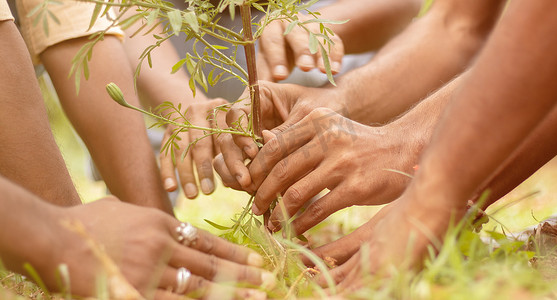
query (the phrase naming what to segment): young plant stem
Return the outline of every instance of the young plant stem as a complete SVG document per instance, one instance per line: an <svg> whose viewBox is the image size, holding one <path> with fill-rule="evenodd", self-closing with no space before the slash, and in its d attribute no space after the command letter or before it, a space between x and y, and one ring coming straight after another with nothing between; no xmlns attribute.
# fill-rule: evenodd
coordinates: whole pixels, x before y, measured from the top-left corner
<svg viewBox="0 0 557 300"><path fill-rule="evenodd" d="M252 33L251 22L251 5L245 1L240 7L241 16L243 27L243 33L244 41L247 42L244 46L246 60L247 64L249 89L251 102L251 114L250 119L251 127L255 135L260 140L262 136L260 106L260 96L257 75L255 52L255 45Z"/></svg>

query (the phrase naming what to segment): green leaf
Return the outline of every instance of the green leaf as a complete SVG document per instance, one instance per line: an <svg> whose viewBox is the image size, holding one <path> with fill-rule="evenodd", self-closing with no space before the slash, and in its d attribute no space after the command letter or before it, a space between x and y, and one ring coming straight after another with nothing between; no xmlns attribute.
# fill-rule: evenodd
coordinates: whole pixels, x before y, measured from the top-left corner
<svg viewBox="0 0 557 300"><path fill-rule="evenodd" d="M86 80L90 79L89 78L90 73L89 72L88 64L87 60L83 60L83 73Z"/></svg>
<svg viewBox="0 0 557 300"><path fill-rule="evenodd" d="M235 7L233 3L231 2L229 5L229 12L231 20L234 20L235 16Z"/></svg>
<svg viewBox="0 0 557 300"><path fill-rule="evenodd" d="M50 295L46 286L36 270L30 264L26 262L27 263L24 263L23 267L27 272L30 276L45 294L46 298L49 299Z"/></svg>
<svg viewBox="0 0 557 300"><path fill-rule="evenodd" d="M329 81L329 82L335 86L336 86L336 83L335 82L331 71L330 60L327 52L323 45L319 44L320 48L321 48L322 60L326 70L326 74Z"/></svg>
<svg viewBox="0 0 557 300"><path fill-rule="evenodd" d="M49 28L48 21L46 17L43 17L43 28L46 36L48 37L49 35Z"/></svg>
<svg viewBox="0 0 557 300"><path fill-rule="evenodd" d="M218 224L207 219L204 219L204 221L208 223L210 225L216 228L216 229L223 230L227 230L232 228L233 227L228 227L221 225Z"/></svg>
<svg viewBox="0 0 557 300"><path fill-rule="evenodd" d="M349 20L350 19L344 20L338 20L320 19L309 19L301 23L304 24L314 23L329 24L344 24L348 22Z"/></svg>
<svg viewBox="0 0 557 300"><path fill-rule="evenodd" d="M177 72L184 64L186 62L186 58L179 60L172 68L172 69L171 73L173 74Z"/></svg>
<svg viewBox="0 0 557 300"><path fill-rule="evenodd" d="M310 32L309 35L309 49L311 54L313 54L317 53L318 49L319 42L314 34Z"/></svg>
<svg viewBox="0 0 557 300"><path fill-rule="evenodd" d="M286 35L290 33L294 27L295 26L299 24L299 22L300 21L296 20L292 22L287 26L287 27L284 32L283 35Z"/></svg>
<svg viewBox="0 0 557 300"><path fill-rule="evenodd" d="M188 12L186 12L183 17L184 17L184 21L189 25L194 32L198 33L199 31L199 26L196 14L192 11Z"/></svg>
<svg viewBox="0 0 557 300"><path fill-rule="evenodd" d="M89 26L87 30L87 31L91 30L91 29L94 25L101 11L103 4L99 3L97 3L94 8Z"/></svg>
<svg viewBox="0 0 557 300"><path fill-rule="evenodd" d="M194 79L192 76L189 81L189 86L191 90L194 97L195 97L196 92L196 88Z"/></svg>
<svg viewBox="0 0 557 300"><path fill-rule="evenodd" d="M41 2L32 9L26 14L26 17L30 17L37 13L43 6L43 4L45 3Z"/></svg>
<svg viewBox="0 0 557 300"><path fill-rule="evenodd" d="M157 18L160 11L160 9L156 8L158 9L152 10L151 10L146 19L147 23L147 25L151 25L156 19Z"/></svg>
<svg viewBox="0 0 557 300"><path fill-rule="evenodd" d="M171 27L175 35L178 36L180 31L181 31L182 23L181 11L177 10L172 10L167 13L167 14Z"/></svg>
<svg viewBox="0 0 557 300"><path fill-rule="evenodd" d="M262 6L255 2L251 3L251 5L256 9L262 12L266 12L264 8Z"/></svg>
<svg viewBox="0 0 557 300"><path fill-rule="evenodd" d="M307 243L308 241L308 240L303 234L299 234L301 235L296 236L296 238L302 241Z"/></svg>

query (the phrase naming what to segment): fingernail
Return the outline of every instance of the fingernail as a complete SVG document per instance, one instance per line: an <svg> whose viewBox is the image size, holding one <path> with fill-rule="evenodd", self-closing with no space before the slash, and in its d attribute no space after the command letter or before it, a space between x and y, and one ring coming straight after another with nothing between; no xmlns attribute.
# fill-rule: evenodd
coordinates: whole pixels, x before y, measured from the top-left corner
<svg viewBox="0 0 557 300"><path fill-rule="evenodd" d="M236 175L235 177L237 181L241 186L242 183L242 178L244 178L240 175Z"/></svg>
<svg viewBox="0 0 557 300"><path fill-rule="evenodd" d="M261 215L262 213L256 205L255 202L252 206L252 210L255 215Z"/></svg>
<svg viewBox="0 0 557 300"><path fill-rule="evenodd" d="M283 65L278 65L274 67L273 71L273 75L276 77L282 78L286 78L288 75L288 69Z"/></svg>
<svg viewBox="0 0 557 300"><path fill-rule="evenodd" d="M247 258L247 264L251 266L258 267L264 266L263 265L263 257L257 253L253 253L253 252L249 254Z"/></svg>
<svg viewBox="0 0 557 300"><path fill-rule="evenodd" d="M243 149L246 154L251 158L253 159L256 156L257 152L257 151L254 146L245 146Z"/></svg>
<svg viewBox="0 0 557 300"><path fill-rule="evenodd" d="M267 224L267 228L272 232L275 232L279 230L280 229L278 225L279 225L278 222L274 222L271 220L269 220Z"/></svg>
<svg viewBox="0 0 557 300"><path fill-rule="evenodd" d="M166 178L164 181L164 186L165 190L169 191L175 188L177 186L172 178Z"/></svg>
<svg viewBox="0 0 557 300"><path fill-rule="evenodd" d="M298 58L298 63L296 64L300 67L311 68L313 68L315 63L313 57L308 55L303 55Z"/></svg>
<svg viewBox="0 0 557 300"><path fill-rule="evenodd" d="M246 291L244 296L246 300L247 299L260 300L267 299L267 295L264 291L250 289Z"/></svg>
<svg viewBox="0 0 557 300"><path fill-rule="evenodd" d="M214 184L212 180L208 178L205 178L201 180L201 188L204 194L209 194L213 192L214 190Z"/></svg>
<svg viewBox="0 0 557 300"><path fill-rule="evenodd" d="M331 67L331 69L333 73L337 73L340 72L341 68L341 64L338 62L332 62Z"/></svg>
<svg viewBox="0 0 557 300"><path fill-rule="evenodd" d="M275 287L276 283L275 275L269 272L265 272L265 271L261 273L262 284L261 287L268 290L272 289Z"/></svg>
<svg viewBox="0 0 557 300"><path fill-rule="evenodd" d="M185 195L189 198L192 199L196 197L198 192L197 189L196 185L192 183L187 183L184 188Z"/></svg>

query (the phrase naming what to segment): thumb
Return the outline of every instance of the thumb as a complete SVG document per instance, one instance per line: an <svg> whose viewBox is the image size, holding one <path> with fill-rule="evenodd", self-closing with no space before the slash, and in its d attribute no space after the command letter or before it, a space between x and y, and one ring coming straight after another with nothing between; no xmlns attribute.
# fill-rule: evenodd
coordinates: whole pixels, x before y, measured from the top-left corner
<svg viewBox="0 0 557 300"><path fill-rule="evenodd" d="M262 132L264 143L265 144L275 137L276 137L276 134L271 131L267 130L263 130Z"/></svg>

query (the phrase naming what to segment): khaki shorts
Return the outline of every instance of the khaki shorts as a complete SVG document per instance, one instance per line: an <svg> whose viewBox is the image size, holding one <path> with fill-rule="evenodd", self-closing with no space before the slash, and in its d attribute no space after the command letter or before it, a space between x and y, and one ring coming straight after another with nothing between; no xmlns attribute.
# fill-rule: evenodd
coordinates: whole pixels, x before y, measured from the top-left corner
<svg viewBox="0 0 557 300"><path fill-rule="evenodd" d="M0 0L0 21L13 20L14 20L7 2L7 0Z"/></svg>
<svg viewBox="0 0 557 300"><path fill-rule="evenodd" d="M48 10L54 14L59 21L59 25L51 16L47 16L48 30L47 36L42 19L34 27L33 23L38 14L38 12L30 16L26 16L38 5L40 5L46 0L16 0L16 4L21 33L26 43L34 63L36 65L40 63L39 55L48 47L67 40L77 38L88 36L96 32L102 31L111 26L112 23L107 16L99 17L92 28L88 30L95 4L72 0L58 0L62 4L52 3L47 4ZM112 27L106 32L110 34L116 35L122 39L124 38L124 33L119 27ZM110 15L113 19L114 14ZM0 0L4 2L7 0Z"/></svg>

